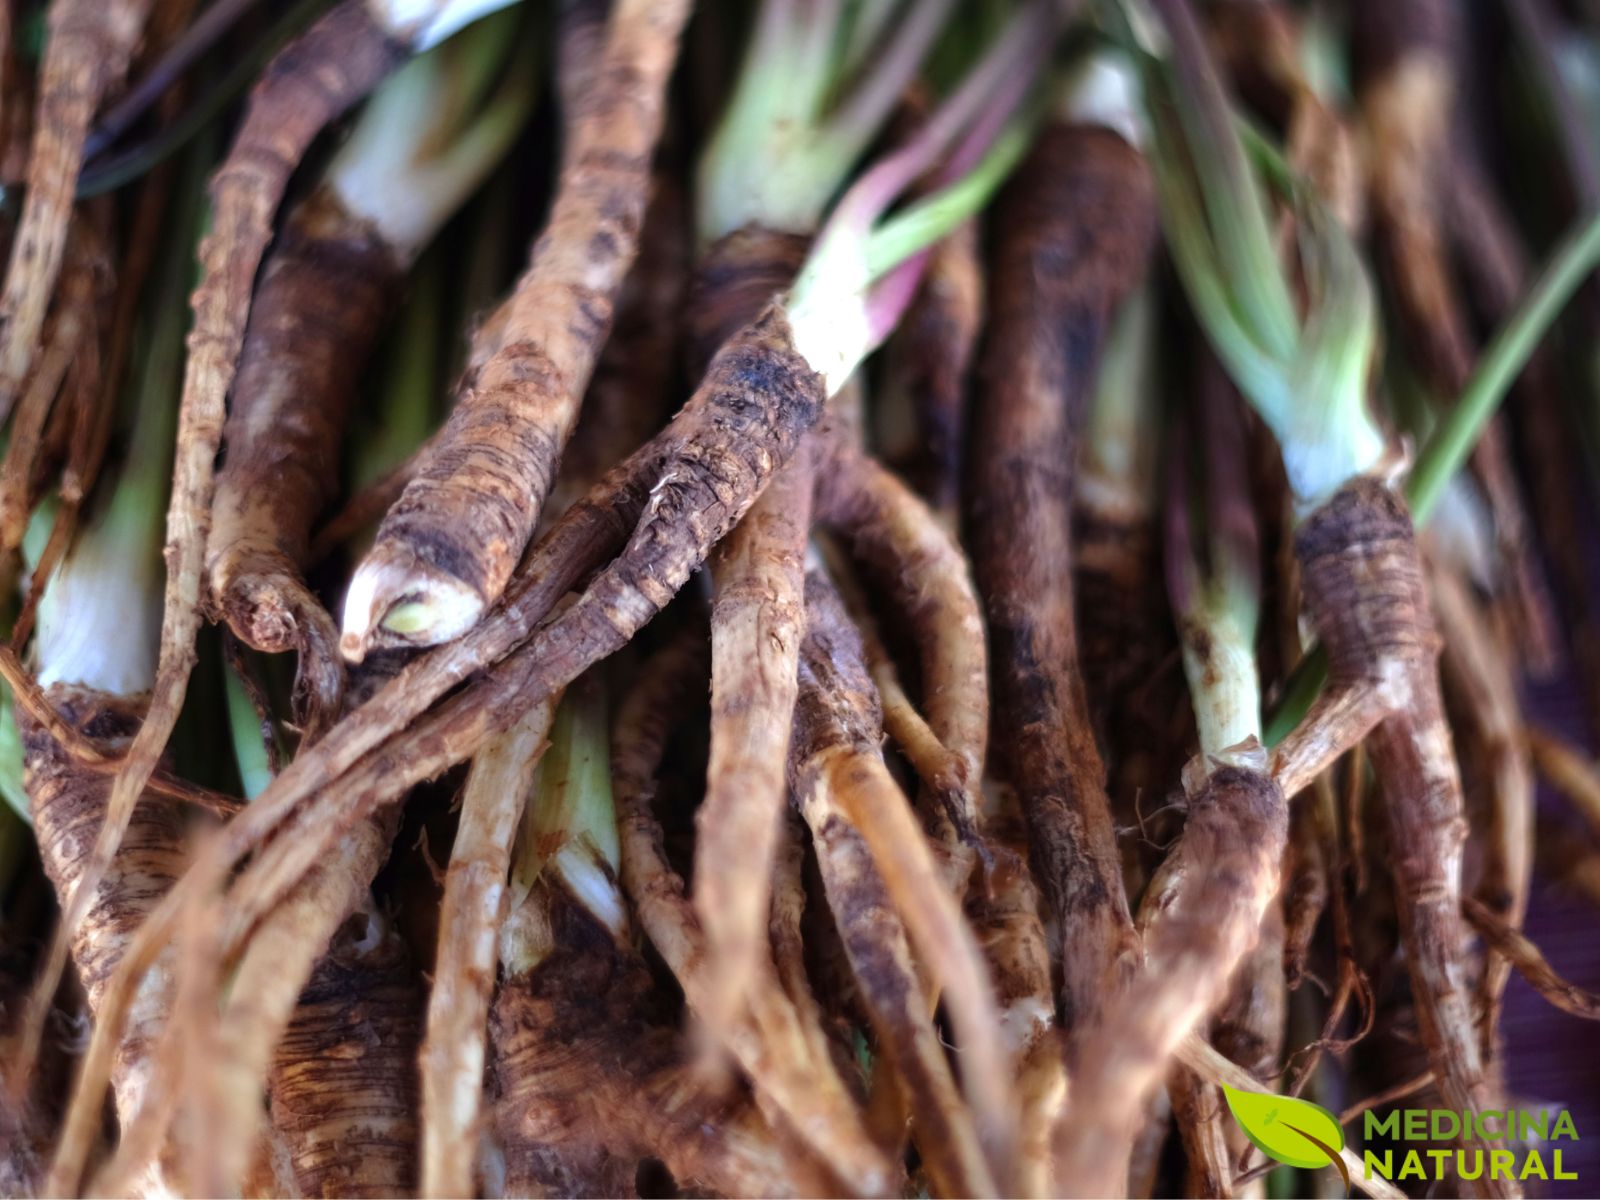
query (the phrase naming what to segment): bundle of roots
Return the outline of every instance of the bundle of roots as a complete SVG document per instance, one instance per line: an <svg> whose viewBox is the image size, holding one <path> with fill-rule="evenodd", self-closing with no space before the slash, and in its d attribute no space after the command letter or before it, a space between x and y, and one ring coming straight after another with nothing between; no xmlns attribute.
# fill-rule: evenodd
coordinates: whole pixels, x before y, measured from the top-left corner
<svg viewBox="0 0 1600 1200"><path fill-rule="evenodd" d="M1329 5L927 0L304 0L266 18L250 0L0 4L0 424L0 1191L5 1194L967 1196L1521 1195L1600 1173L1581 1148L1600 983L1585 907L1600 903L1600 613L1593 579L1600 421L1563 394L1589 383L1600 176L1590 138L1600 36L1583 7L1511 0L1492 14L1433 0ZM1544 1021L1576 1070L1532 1073ZM1528 700L1570 693L1574 721ZM1486 52L1513 37L1522 70Z"/></svg>

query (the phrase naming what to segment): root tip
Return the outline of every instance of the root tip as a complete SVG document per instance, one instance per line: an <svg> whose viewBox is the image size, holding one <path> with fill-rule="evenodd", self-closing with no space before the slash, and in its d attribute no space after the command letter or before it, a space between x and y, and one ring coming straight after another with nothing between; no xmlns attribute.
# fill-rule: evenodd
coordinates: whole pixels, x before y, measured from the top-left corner
<svg viewBox="0 0 1600 1200"><path fill-rule="evenodd" d="M356 571L347 593L339 645L341 655L350 663L359 663L370 649L385 646L430 646L453 640L473 628L482 614L485 604L475 591L454 577L416 559L403 563L387 561L374 554Z"/></svg>

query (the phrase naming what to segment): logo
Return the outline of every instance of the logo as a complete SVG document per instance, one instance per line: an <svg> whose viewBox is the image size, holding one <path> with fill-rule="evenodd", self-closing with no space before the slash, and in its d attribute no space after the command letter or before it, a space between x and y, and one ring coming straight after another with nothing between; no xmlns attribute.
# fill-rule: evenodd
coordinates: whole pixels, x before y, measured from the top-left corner
<svg viewBox="0 0 1600 1200"><path fill-rule="evenodd" d="M1577 1173L1565 1168L1562 1142L1578 1142L1578 1133L1569 1112L1562 1110L1455 1111L1446 1109L1392 1109L1381 1119L1372 1111L1365 1113L1363 1165L1367 1178L1379 1177L1389 1181L1492 1180L1577 1180ZM1477 1143L1468 1147L1450 1144L1460 1141ZM1383 1138L1388 1140L1389 1148L1380 1148ZM1406 1147L1406 1142L1422 1145Z"/></svg>
<svg viewBox="0 0 1600 1200"><path fill-rule="evenodd" d="M1230 1110L1250 1140L1267 1155L1280 1163L1308 1170L1333 1165L1349 1190L1351 1177L1341 1155L1345 1145L1344 1133L1336 1117L1325 1109L1308 1101L1275 1095L1238 1090L1224 1084L1224 1091Z"/></svg>
<svg viewBox="0 0 1600 1200"><path fill-rule="evenodd" d="M1577 1173L1565 1167L1562 1142L1578 1142L1578 1132L1566 1110L1457 1111L1442 1109L1393 1109L1381 1117L1371 1110L1364 1113L1362 1166L1365 1178L1397 1182L1440 1182L1448 1180L1577 1180ZM1345 1135L1336 1116L1319 1106L1299 1099L1235 1089L1223 1084L1230 1111L1253 1144L1277 1162L1307 1170L1333 1165L1349 1190L1352 1181L1343 1157Z"/></svg>

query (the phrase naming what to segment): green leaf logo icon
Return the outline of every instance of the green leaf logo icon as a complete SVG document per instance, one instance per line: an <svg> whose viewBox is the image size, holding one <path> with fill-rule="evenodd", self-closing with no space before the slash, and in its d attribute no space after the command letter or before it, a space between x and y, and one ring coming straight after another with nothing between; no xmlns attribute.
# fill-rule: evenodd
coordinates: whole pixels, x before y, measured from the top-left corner
<svg viewBox="0 0 1600 1200"><path fill-rule="evenodd" d="M1223 1084L1230 1110L1251 1141L1271 1158L1288 1165L1312 1170L1331 1164L1349 1181L1340 1152L1345 1146L1343 1131L1336 1118L1326 1110L1310 1102L1281 1096L1239 1090Z"/></svg>

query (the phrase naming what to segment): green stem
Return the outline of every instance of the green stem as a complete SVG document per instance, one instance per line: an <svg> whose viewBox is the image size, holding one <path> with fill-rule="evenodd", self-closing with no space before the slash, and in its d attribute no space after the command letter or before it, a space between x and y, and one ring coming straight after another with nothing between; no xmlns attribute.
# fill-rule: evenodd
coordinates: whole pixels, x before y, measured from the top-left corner
<svg viewBox="0 0 1600 1200"><path fill-rule="evenodd" d="M1600 214L1583 219L1559 244L1515 313L1498 332L1480 359L1457 404L1438 424L1422 450L1405 488L1416 524L1425 524L1451 478L1464 464L1488 420L1567 300L1600 262L1600 218ZM1309 652L1292 674L1266 729L1267 744L1275 745L1302 721L1328 678L1327 655L1318 647Z"/></svg>
<svg viewBox="0 0 1600 1200"><path fill-rule="evenodd" d="M955 182L908 206L883 222L868 235L866 251L868 279L874 283L903 262L935 244L986 205L989 198L1020 161L1031 141L1032 119L1012 122L974 170Z"/></svg>
<svg viewBox="0 0 1600 1200"><path fill-rule="evenodd" d="M185 336L191 318L186 298L194 275L195 251L205 194L203 181L215 156L216 136L206 136L190 147L175 187L167 254L155 277L139 359L123 401L133 426L116 484L95 518L82 529L48 583L40 604L37 643L40 684L74 683L115 695L132 696L148 689L153 681L161 622L165 512L174 453Z"/></svg>
<svg viewBox="0 0 1600 1200"><path fill-rule="evenodd" d="M1418 524L1425 522L1452 475L1461 468L1498 405L1560 311L1586 277L1600 265L1600 212L1582 219L1557 246L1521 304L1485 350L1455 407L1443 418L1423 448L1407 481L1407 496Z"/></svg>
<svg viewBox="0 0 1600 1200"><path fill-rule="evenodd" d="M599 671L591 671L570 686L558 707L544 754L539 763L533 793L526 807L511 876L511 908L517 908L545 873L615 935L626 937L627 910L617 882L620 874L620 841L611 787L609 726L603 680ZM513 937L515 951L503 964L511 974L530 970L549 947L542 940ZM527 926L537 934L539 922L516 922L517 930Z"/></svg>
<svg viewBox="0 0 1600 1200"><path fill-rule="evenodd" d="M262 721L242 682L233 668L225 664L224 669L225 692L234 757L245 799L254 800L275 778L263 736Z"/></svg>
<svg viewBox="0 0 1600 1200"><path fill-rule="evenodd" d="M444 44L411 60L378 88L358 118L348 140L328 166L324 179L348 212L369 222L406 266L493 169L523 126L536 96L539 73L533 22L517 32L518 13L508 9L482 20ZM492 98L483 104L484 92L509 57L516 62Z"/></svg>
<svg viewBox="0 0 1600 1200"><path fill-rule="evenodd" d="M8 688L0 686L0 796L5 802L4 808L8 809L26 824L31 826L31 810L25 786L24 752L19 731L16 724L13 703Z"/></svg>

